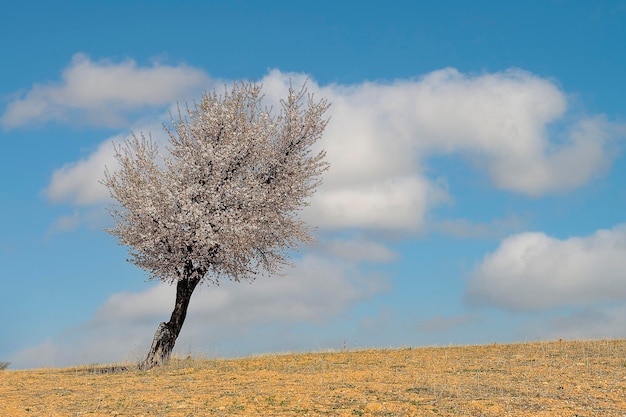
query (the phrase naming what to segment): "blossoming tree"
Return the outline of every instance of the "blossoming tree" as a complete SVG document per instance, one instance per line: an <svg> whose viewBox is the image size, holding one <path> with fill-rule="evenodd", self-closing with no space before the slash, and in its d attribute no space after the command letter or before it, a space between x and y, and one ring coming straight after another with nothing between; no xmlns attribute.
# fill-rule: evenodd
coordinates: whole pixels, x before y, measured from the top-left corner
<svg viewBox="0 0 626 417"><path fill-rule="evenodd" d="M321 182L321 175L328 167L324 152L311 149L321 137L327 123L324 114L329 105L325 100L315 101L304 86L300 92L290 88L278 112L262 105L261 85L241 83L225 89L224 94L205 93L200 102L179 112L171 127L164 127L170 137L167 152L160 153L153 141L143 135L135 136L116 148L117 170L106 170L104 182L116 203L109 209L115 223L108 231L129 249L129 261L148 272L151 278L176 285L176 301L170 320L158 326L149 353L140 366L144 370L160 365L169 359L184 322L191 296L199 283L216 284L224 278L236 281L253 280L257 274L276 274L288 261L288 251L311 239L311 228L296 215Z"/></svg>

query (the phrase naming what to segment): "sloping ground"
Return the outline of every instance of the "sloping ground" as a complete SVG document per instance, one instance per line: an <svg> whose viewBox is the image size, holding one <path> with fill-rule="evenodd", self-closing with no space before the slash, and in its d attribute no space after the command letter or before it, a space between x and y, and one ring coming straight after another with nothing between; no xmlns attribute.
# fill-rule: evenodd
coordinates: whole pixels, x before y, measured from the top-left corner
<svg viewBox="0 0 626 417"><path fill-rule="evenodd" d="M174 359L167 367L144 372L118 367L83 367L66 369L8 370L0 372L0 416L339 416L603 416L626 416L626 341L585 341L389 350L375 350L264 356L229 360Z"/></svg>

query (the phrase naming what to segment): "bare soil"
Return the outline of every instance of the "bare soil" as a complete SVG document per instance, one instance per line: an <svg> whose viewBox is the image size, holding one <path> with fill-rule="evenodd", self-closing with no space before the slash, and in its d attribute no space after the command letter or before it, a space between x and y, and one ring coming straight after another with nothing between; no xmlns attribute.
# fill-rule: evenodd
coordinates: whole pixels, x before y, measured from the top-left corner
<svg viewBox="0 0 626 417"><path fill-rule="evenodd" d="M578 341L436 348L414 348L272 355L225 360L173 359L168 366L148 371L138 371L135 365L97 365L61 369L5 370L0 372L0 416L350 416L507 416L626 417L626 341Z"/></svg>

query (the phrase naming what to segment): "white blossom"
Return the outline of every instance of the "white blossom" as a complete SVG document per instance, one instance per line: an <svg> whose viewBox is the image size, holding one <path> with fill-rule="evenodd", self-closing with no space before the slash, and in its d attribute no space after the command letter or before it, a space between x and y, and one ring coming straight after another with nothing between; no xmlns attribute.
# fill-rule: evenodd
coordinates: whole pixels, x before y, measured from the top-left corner
<svg viewBox="0 0 626 417"><path fill-rule="evenodd" d="M304 207L321 181L321 175L328 167L324 151L312 152L312 145L320 139L327 123L324 114L329 105L325 100L316 101L304 88L298 91L291 89L277 114L262 104L261 86L256 84L236 84L223 94L205 93L199 104L179 110L178 116L166 130L169 136L168 152L160 153L152 139L140 133L116 148L116 157L121 167L116 171L106 171L104 183L117 203L110 210L116 225L108 232L118 237L121 244L129 247L130 261L149 272L151 278L171 282L200 277L205 282L219 283L219 279L252 280L257 273L277 273L283 265L288 263L287 251L296 248L298 243L311 241L311 227L298 218L297 211Z"/></svg>

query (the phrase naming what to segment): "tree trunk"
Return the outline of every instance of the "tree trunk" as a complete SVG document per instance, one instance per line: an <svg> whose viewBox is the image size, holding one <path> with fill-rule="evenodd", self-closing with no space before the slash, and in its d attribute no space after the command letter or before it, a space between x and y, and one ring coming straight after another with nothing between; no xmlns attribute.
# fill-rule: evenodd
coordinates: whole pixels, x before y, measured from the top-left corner
<svg viewBox="0 0 626 417"><path fill-rule="evenodd" d="M155 333L151 348L146 358L139 366L141 370L147 370L163 364L169 360L177 338L182 328L192 294L201 278L191 278L178 281L177 286L176 299L176 303L169 322L161 322Z"/></svg>

